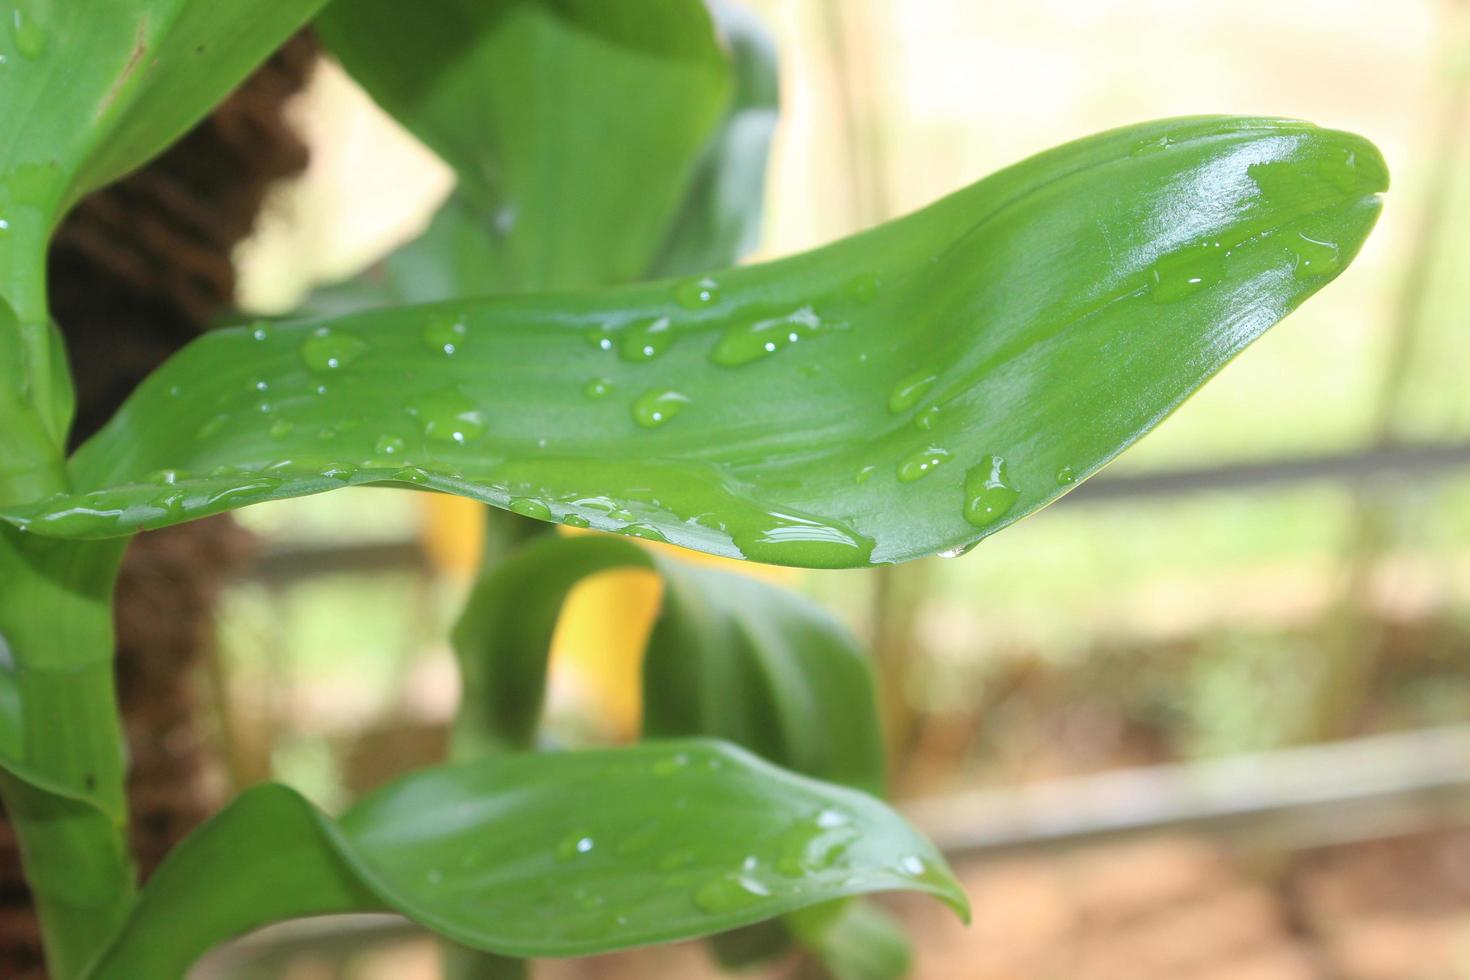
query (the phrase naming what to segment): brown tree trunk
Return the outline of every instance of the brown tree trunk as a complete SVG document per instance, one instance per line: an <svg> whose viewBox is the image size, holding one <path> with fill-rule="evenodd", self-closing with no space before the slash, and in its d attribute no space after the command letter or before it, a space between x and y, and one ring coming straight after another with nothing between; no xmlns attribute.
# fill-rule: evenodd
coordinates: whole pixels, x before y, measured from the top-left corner
<svg viewBox="0 0 1470 980"><path fill-rule="evenodd" d="M270 183L303 169L307 151L282 116L285 102L305 84L315 59L316 46L307 34L292 39L208 117L151 165L84 200L60 227L50 251L50 307L66 338L78 392L76 442L97 431L144 376L232 306L235 288L233 249L251 231ZM117 593L118 689L132 761L129 782L134 848L144 876L174 844L217 805L193 687L195 670L213 635L212 606L222 581L249 551L247 536L227 518L215 518L138 536L123 563ZM25 980L43 977L39 937L10 829L0 817L0 977Z"/></svg>

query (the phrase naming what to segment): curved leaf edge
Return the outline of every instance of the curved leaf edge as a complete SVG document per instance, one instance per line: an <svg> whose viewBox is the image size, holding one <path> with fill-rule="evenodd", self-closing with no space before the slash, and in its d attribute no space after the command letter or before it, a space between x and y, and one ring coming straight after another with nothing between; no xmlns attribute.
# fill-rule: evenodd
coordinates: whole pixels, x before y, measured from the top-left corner
<svg viewBox="0 0 1470 980"><path fill-rule="evenodd" d="M210 948L268 924L288 919L356 912L395 912L465 947L522 958L588 955L715 934L842 898L895 890L919 891L940 900L968 923L970 913L967 899L941 855L928 845L921 870L871 868L811 891L795 891L727 911L710 912L700 929L645 929L635 941L619 942L615 936L595 941L492 941L424 907L377 866L367 846L354 841L353 817L421 777L442 775L486 764L482 760L413 773L364 799L336 822L296 791L279 783L249 788L171 851L138 898L132 915L87 971L82 980L134 980L142 964L155 971L160 948L169 968L145 974L164 980L172 968L179 976ZM631 749L592 750L578 754L629 755L640 748L688 759L717 758L758 776L764 784L780 784L860 808L880 807L898 819L884 804L858 791L814 780L783 770L732 744L709 738L650 742ZM207 937L186 949L171 928L178 916L198 913L210 918ZM227 896L241 893L267 896L259 901L277 903L266 916L246 910L231 917ZM240 859L240 840L247 842L285 825L285 846L267 841L264 853ZM224 852L235 875L223 878L209 868L210 852ZM211 884L221 894L208 895Z"/></svg>

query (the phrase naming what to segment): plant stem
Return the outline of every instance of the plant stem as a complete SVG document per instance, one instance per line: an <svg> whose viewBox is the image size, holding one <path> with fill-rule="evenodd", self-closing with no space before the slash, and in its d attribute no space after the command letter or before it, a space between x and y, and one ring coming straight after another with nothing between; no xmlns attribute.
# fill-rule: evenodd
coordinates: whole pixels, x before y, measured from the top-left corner
<svg viewBox="0 0 1470 980"><path fill-rule="evenodd" d="M113 675L112 586L125 542L81 543L47 541L6 527L0 529L0 731L0 795L16 834L41 925L48 967L53 980L74 980L127 916L135 893L135 878L127 839L124 743L115 699Z"/></svg>

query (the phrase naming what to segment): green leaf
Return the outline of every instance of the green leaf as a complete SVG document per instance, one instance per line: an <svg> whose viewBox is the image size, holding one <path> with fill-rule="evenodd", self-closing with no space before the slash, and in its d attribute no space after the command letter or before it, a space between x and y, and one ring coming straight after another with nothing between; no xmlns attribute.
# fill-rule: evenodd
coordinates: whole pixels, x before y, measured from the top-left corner
<svg viewBox="0 0 1470 980"><path fill-rule="evenodd" d="M468 947L519 956L570 956L704 935L842 896L903 888L935 895L964 915L965 900L939 855L885 805L864 794L784 772L732 746L710 741L684 741L588 752L507 755L413 774L370 797L334 824L290 790L275 785L252 789L172 852L150 882L126 928L89 975L92 980L177 977L210 946L273 919L360 909L392 909Z"/></svg>
<svg viewBox="0 0 1470 980"><path fill-rule="evenodd" d="M492 231L485 241L486 259L454 295L575 288L638 278L658 248L729 97L731 69L700 0L644 0L635 4L611 4L601 0L438 0L410 7L393 0L336 0L318 21L321 36L351 74L395 117L449 163L460 176L459 200L453 204L475 227Z"/></svg>
<svg viewBox="0 0 1470 980"><path fill-rule="evenodd" d="M775 45L757 16L747 8L727 0L714 0L709 6L729 50L734 69L735 89L724 119L706 150L688 197L683 204L657 261L641 279L688 275L731 266L758 245L763 210L766 172L771 141L779 118L779 76Z"/></svg>
<svg viewBox="0 0 1470 980"><path fill-rule="evenodd" d="M97 4L68 0L18 0L5 7L6 30L0 32L0 125L5 135L0 147L0 299L0 362L0 447L7 461L0 464L0 500L9 470L33 472L47 468L47 454L39 449L43 433L57 461L71 413L71 390L59 338L47 318L44 264L47 241L64 212L82 196L145 162L186 130L315 12L324 0L261 0L249 3L219 3L212 0L110 0ZM26 452L13 456L23 432Z"/></svg>
<svg viewBox="0 0 1470 980"><path fill-rule="evenodd" d="M783 766L808 775L883 795L885 779L884 753L871 666L851 634L824 609L796 593L738 574L665 560L658 563L665 583L663 607L650 637L644 660L643 737L712 736L730 740Z"/></svg>
<svg viewBox="0 0 1470 980"><path fill-rule="evenodd" d="M0 513L40 534L96 538L353 483L394 482L462 494L527 513L764 562L834 568L897 561L966 547L1055 499L1137 440L1250 342L1345 268L1376 220L1387 175L1379 153L1364 139L1291 121L1205 118L1135 126L1066 145L1001 172L914 214L808 254L697 279L567 295L486 299L358 314L337 320L221 331L194 342L150 378L72 462L73 493Z"/></svg>
<svg viewBox="0 0 1470 980"><path fill-rule="evenodd" d="M908 974L912 957L908 940L901 926L889 916L869 903L858 901L843 901L797 911L786 916L792 932L822 968L822 976L835 980L898 980Z"/></svg>
<svg viewBox="0 0 1470 980"><path fill-rule="evenodd" d="M465 691L455 733L461 749L532 745L542 706L550 641L566 595L584 578L617 567L640 567L655 570L665 582L662 603L644 658L644 737L711 736L732 741L796 772L882 794L884 761L870 664L846 629L820 607L800 595L739 575L689 565L616 538L582 536L534 540L489 571L476 586L453 635Z"/></svg>

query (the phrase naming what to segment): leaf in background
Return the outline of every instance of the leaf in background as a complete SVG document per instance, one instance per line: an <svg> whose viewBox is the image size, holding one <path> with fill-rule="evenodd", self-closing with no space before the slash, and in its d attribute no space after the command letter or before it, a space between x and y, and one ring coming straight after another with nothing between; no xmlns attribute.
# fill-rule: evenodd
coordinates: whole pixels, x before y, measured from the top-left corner
<svg viewBox="0 0 1470 980"><path fill-rule="evenodd" d="M584 578L615 567L653 568L664 580L663 602L644 656L644 737L709 736L730 740L784 767L810 776L882 794L884 761L870 664L842 625L809 599L744 576L690 565L611 537L542 538L527 544L480 579L453 634L465 691L456 731L458 739L494 739L494 747L531 745L540 716L551 637L567 593Z"/></svg>
<svg viewBox="0 0 1470 980"><path fill-rule="evenodd" d="M566 295L486 299L363 313L334 320L221 331L196 341L153 375L72 462L73 494L0 513L40 534L85 538L117 535L263 501L384 480L462 494L537 517L661 539L712 553L780 564L836 568L905 560L968 546L1067 492L1154 426L1245 346L1343 270L1375 222L1387 176L1379 153L1362 138L1288 121L1210 118L1146 124L1088 138L1018 164L916 213L810 253L700 279Z"/></svg>
<svg viewBox="0 0 1470 980"><path fill-rule="evenodd" d="M766 172L771 141L779 118L779 75L775 45L758 17L744 6L727 0L712 0L710 8L730 53L735 78L734 93L721 125L706 149L689 194L680 209L659 257L641 279L688 275L731 266L759 245Z"/></svg>
<svg viewBox="0 0 1470 980"><path fill-rule="evenodd" d="M789 769L882 796L885 788L884 755L871 664L846 629L821 607L801 595L739 574L670 561L659 562L665 585L663 608L650 637L644 661L644 738L706 735L729 740Z"/></svg>
<svg viewBox="0 0 1470 980"><path fill-rule="evenodd" d="M822 968L822 976L831 980L897 980L908 975L912 957L907 937L901 926L885 913L869 903L860 901L844 901L797 911L785 917L792 932Z"/></svg>
<svg viewBox="0 0 1470 980"><path fill-rule="evenodd" d="M148 884L127 927L87 979L177 978L200 954L223 940L278 918L357 910L394 910L466 946L521 956L570 956L704 935L847 895L902 888L931 894L965 914L965 900L938 854L885 805L861 793L784 772L732 746L710 741L684 741L599 751L508 755L413 774L371 796L334 824L292 791L276 785L251 789L172 852Z"/></svg>
<svg viewBox="0 0 1470 980"><path fill-rule="evenodd" d="M60 342L46 315L44 259L49 236L67 208L84 195L145 162L185 131L313 14L324 0L262 0L250 3L221 3L210 0L112 0L93 4L68 0L16 0L5 5L5 30L0 31L0 118L5 136L0 143L0 418L1 480L12 471L42 467L45 455L36 444L43 432L56 459L70 421L71 392Z"/></svg>
<svg viewBox="0 0 1470 980"><path fill-rule="evenodd" d="M474 226L493 231L485 243L494 260L478 265L473 283L459 283L470 294L576 288L638 278L655 254L731 93L730 65L700 0L649 0L614 4L599 0L435 0L410 6L391 0L336 0L318 20L320 35L346 68L384 108L454 168L461 179L456 203Z"/></svg>

